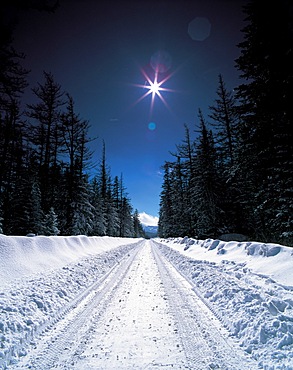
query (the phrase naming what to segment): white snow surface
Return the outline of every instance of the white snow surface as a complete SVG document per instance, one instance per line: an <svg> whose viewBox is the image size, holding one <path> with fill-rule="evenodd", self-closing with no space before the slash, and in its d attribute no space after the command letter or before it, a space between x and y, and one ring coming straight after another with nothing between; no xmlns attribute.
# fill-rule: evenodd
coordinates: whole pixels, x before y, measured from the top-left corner
<svg viewBox="0 0 293 370"><path fill-rule="evenodd" d="M232 336L239 338L241 346L257 360L260 369L293 369L293 248L276 244L253 242L241 242L233 241L227 242L212 239L200 240L186 237L182 238L172 238L158 241L169 247L165 252L170 260L183 275L193 283L197 292L228 329Z"/></svg>
<svg viewBox="0 0 293 370"><path fill-rule="evenodd" d="M143 239L125 238L73 236L69 237L53 236L20 237L0 235L0 369L16 369L27 368L45 370L52 368L45 365L51 362L59 369L149 369L153 368L224 369L216 364L215 358L226 353L225 343L234 343L236 356L239 349L253 365L246 368L271 370L280 369L293 370L293 249L282 245L253 242L226 242L218 240L197 240L189 238L155 239L144 244ZM186 279L195 297L189 297L186 287L186 301L172 303L173 282L167 290L157 277L161 274L164 278L163 263L157 268L150 246L160 252L172 267ZM191 357L194 346L201 342L205 337L210 346L201 350L196 367L189 367L184 351ZM202 320L202 324L192 327L192 321L187 320L194 301L194 314L197 321ZM77 321L84 331L77 339L74 334ZM58 354L62 336L70 356L63 350ZM108 279L113 286L102 293L103 283ZM208 330L204 325L205 316L214 326ZM217 345L218 330L225 339ZM185 330L185 338L179 340L177 333ZM121 274L121 284L117 274L109 280L116 270ZM186 331L189 326L194 329L187 336ZM243 363L239 359L239 369L244 369ZM39 351L37 358L33 357L35 349ZM68 344L69 337L72 342L72 350ZM120 356L128 349L128 356ZM190 306L183 312L185 303ZM65 358L74 359L69 364ZM133 254L139 248L138 257ZM127 258L132 258L134 262L127 262ZM38 366L38 358L44 357ZM53 328L62 319L63 323ZM168 284L168 278L161 280ZM179 301L181 291L175 301ZM93 301L95 294L99 300ZM197 336L193 344L192 336ZM44 343L49 343L47 351ZM202 304L196 303L196 297ZM235 367L224 367L235 370Z"/></svg>

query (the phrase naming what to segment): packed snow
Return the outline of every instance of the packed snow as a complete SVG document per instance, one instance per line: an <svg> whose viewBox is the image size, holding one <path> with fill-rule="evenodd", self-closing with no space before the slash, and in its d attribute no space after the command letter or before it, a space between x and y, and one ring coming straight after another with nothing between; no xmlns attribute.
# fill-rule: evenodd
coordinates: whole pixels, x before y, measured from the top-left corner
<svg viewBox="0 0 293 370"><path fill-rule="evenodd" d="M231 338L237 342L245 355L256 363L258 369L293 369L293 249L285 246L255 242L226 242L218 240L197 240L186 237L182 238L162 239L156 238L151 241L178 272L186 278L196 294L208 309L221 323ZM0 235L0 305L1 309L0 324L0 369L16 369L28 357L32 348L36 347L40 336L54 337L49 327L71 307L75 307L84 299L83 305L90 310L90 296L85 295L88 289L108 275L118 266L122 266L122 261L140 246L142 239L128 238L73 236L69 237L51 236L19 237ZM160 284L155 285L154 263L147 250L141 253L145 261L143 271L141 262L137 260L131 268L138 272L145 271L147 275L137 275L137 283L117 290L117 309L107 313L97 317L101 319L99 330L93 330L92 339L96 342L92 346L96 350L101 325L114 333L121 321L125 325L135 324L131 330L125 332L120 328L120 341L131 342L135 350L136 330L140 330L150 324L145 321L138 321L138 312L132 317L132 307L127 305L127 301L137 294L141 300L136 302L137 307L146 307L149 301L149 316L158 309L161 321L165 319L168 324L154 322L149 343L156 355L160 354L160 348L168 350L183 368L183 359L180 347L171 353L172 344L171 337L163 344L160 338L154 339L158 332L166 330L168 325L174 326L167 306L153 305L162 289ZM115 314L123 309L118 304L126 306L129 314L119 317ZM151 277L156 294L150 287L141 289ZM212 352L215 345L210 337L210 351L206 348L206 353ZM84 349L84 353L90 355L91 346ZM127 369L127 361L124 357L123 364ZM100 340L108 343L105 336ZM79 361L86 361L85 356ZM85 367L70 367L80 369Z"/></svg>
<svg viewBox="0 0 293 370"><path fill-rule="evenodd" d="M17 363L19 357L26 355L27 349L27 344L34 340L35 336L43 331L49 323L62 313L66 306L70 302L95 281L104 275L119 262L125 253L137 243L137 239L123 238L72 236L67 237L51 236L39 236L29 237L0 235L0 305L1 309L0 324L0 368L5 369L7 364Z"/></svg>
<svg viewBox="0 0 293 370"><path fill-rule="evenodd" d="M198 292L206 303L228 329L232 336L239 338L241 346L257 360L260 369L293 369L293 249L282 245L253 242L239 242L233 241L227 242L211 239L199 240L186 237L159 241L170 248L164 251L168 258L184 276L192 282Z"/></svg>

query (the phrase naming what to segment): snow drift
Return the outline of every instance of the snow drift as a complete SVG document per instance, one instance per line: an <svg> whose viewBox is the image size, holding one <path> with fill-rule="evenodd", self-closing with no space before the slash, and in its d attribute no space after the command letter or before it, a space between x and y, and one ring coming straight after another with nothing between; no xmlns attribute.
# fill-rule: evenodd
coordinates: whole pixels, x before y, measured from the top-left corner
<svg viewBox="0 0 293 370"><path fill-rule="evenodd" d="M57 319L74 305L78 303L75 299L83 299L83 294L92 284L104 276L114 265L118 263L129 250L134 247L138 240L134 238L121 238L74 236L66 237L52 236L48 237L42 236L29 237L0 235L0 307L1 311L0 320L0 369L6 369L8 364L12 365L17 362L20 357L26 355L28 345L33 345L35 336L40 334Z"/></svg>
<svg viewBox="0 0 293 370"><path fill-rule="evenodd" d="M279 369L288 370L293 369L293 249L282 245L253 242L243 242L215 240L197 240L186 237L169 239L153 239L170 262L193 284L195 293L199 295L216 316L221 320L232 336L238 340L243 349L257 361L260 369L273 370ZM93 284L107 274L141 240L133 238L96 237L76 236L65 237L57 236L17 237L0 235L0 368L7 369L18 363L20 357L26 355L29 346L34 345L35 338L49 327L61 315L72 307Z"/></svg>
<svg viewBox="0 0 293 370"><path fill-rule="evenodd" d="M293 249L285 246L255 242L227 242L211 239L199 240L186 237L184 238L156 239L160 244L162 251L173 264L193 285L196 292L223 323L232 335L238 338L241 346L258 361L259 368L268 370L277 369L293 370Z"/></svg>
<svg viewBox="0 0 293 370"><path fill-rule="evenodd" d="M100 254L121 245L137 242L137 239L125 238L98 237L76 236L61 237L57 236L49 236L51 237L41 236L28 237L20 236L10 236L0 235L0 283L2 287L7 284L18 278L22 278L41 273L47 273L52 270L60 269L63 266L89 256Z"/></svg>

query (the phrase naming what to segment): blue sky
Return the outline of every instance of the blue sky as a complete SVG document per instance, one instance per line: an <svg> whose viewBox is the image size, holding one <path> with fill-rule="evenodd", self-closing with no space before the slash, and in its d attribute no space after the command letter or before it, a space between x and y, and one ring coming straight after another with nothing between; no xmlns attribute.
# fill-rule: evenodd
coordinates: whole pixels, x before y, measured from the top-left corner
<svg viewBox="0 0 293 370"><path fill-rule="evenodd" d="M189 126L192 133L196 129L198 108L208 115L208 106L213 104L218 86L218 75L221 73L228 89L233 89L239 82L234 60L239 56L238 43L242 41L241 30L244 26L242 8L245 1L214 0L200 1L171 0L143 1L68 1L60 0L60 5L55 14L40 13L32 11L19 14L19 22L15 35L15 47L26 54L24 66L31 70L29 77L30 88L43 81L43 71L51 72L56 80L73 98L81 118L89 120L91 127L89 136L98 138L90 144L94 154L93 161L98 164L101 157L103 140L106 146L106 159L113 177L123 175L124 183L133 207L141 213L158 216L162 178L161 167L166 160L172 159L171 153L184 138L184 123ZM166 103L156 96L151 110L151 94L139 101L147 90L138 86L147 84L144 72L153 80L154 76L154 64L158 59L159 51L166 57L159 59L163 66L158 74L158 80L168 79L160 86L173 91L160 91Z"/></svg>

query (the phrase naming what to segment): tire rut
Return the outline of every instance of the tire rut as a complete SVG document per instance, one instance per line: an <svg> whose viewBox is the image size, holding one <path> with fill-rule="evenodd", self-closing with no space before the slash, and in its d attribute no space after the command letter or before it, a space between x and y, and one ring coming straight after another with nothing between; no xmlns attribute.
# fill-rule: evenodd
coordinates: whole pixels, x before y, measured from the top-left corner
<svg viewBox="0 0 293 370"><path fill-rule="evenodd" d="M238 368L250 370L258 368L254 362L245 356L241 349L229 339L226 330L216 316L193 290L193 286L188 282L162 254L152 240L152 250L157 263L170 305L170 307L178 324L183 347L184 347L190 369L228 369L234 370Z"/></svg>
<svg viewBox="0 0 293 370"><path fill-rule="evenodd" d="M93 284L71 302L70 308L65 309L61 317L56 314L51 324L46 326L36 342L36 346L13 368L22 369L60 369L67 370L76 368L96 355L90 350L89 342L96 338L100 342L102 333L100 331L104 323L110 323L119 309L123 310L127 306L129 311L123 311L115 325L128 325L134 318L135 328L144 328L144 335L151 329L145 326L145 322L132 316L128 319L127 315L135 315L135 305L127 305L127 300L133 297L138 297L140 304L137 309L142 316L146 313L152 317L155 323L158 317L151 314L150 304L154 304L154 292L143 285L151 276L155 283L152 287L160 285L162 288L156 290L158 295L161 289L160 298L165 303L162 307L166 307L164 312L174 324L176 340L180 342L180 346L184 359L180 357L181 367L192 370L213 369L230 370L240 368L244 370L250 370L257 369L255 363L246 358L238 345L232 342L222 324L193 290L191 285L163 255L156 243L152 240L139 242L126 256L101 279ZM170 348L163 343L169 339L161 335L154 331L150 336L145 337L163 344L156 349ZM128 287L132 280L141 288L132 290ZM125 326L117 327L118 332L123 340ZM148 368L159 368L159 363L151 361ZM115 303L118 295L120 304ZM149 296L151 300L146 300L145 296ZM116 329L112 327L112 336ZM117 343L113 336L113 344ZM125 298L125 292L130 293ZM171 363L166 367L173 367ZM109 357L111 363L112 353ZM137 359L138 354L133 354ZM180 366L177 360L176 366ZM125 361L120 360L126 365Z"/></svg>
<svg viewBox="0 0 293 370"><path fill-rule="evenodd" d="M131 265L143 243L139 243L136 248L128 252L128 256L124 257L121 262L116 265L101 279L96 282L75 298L71 305L71 309L66 309L62 316L56 316L52 323L45 328L38 339L37 344L25 358L17 364L17 369L32 369L36 370L43 369L51 369L55 368L61 357L78 350L80 342L76 336L82 337L89 329L89 319L97 310L102 311L107 308L107 302L110 296L120 284ZM13 365L9 368L13 369Z"/></svg>

